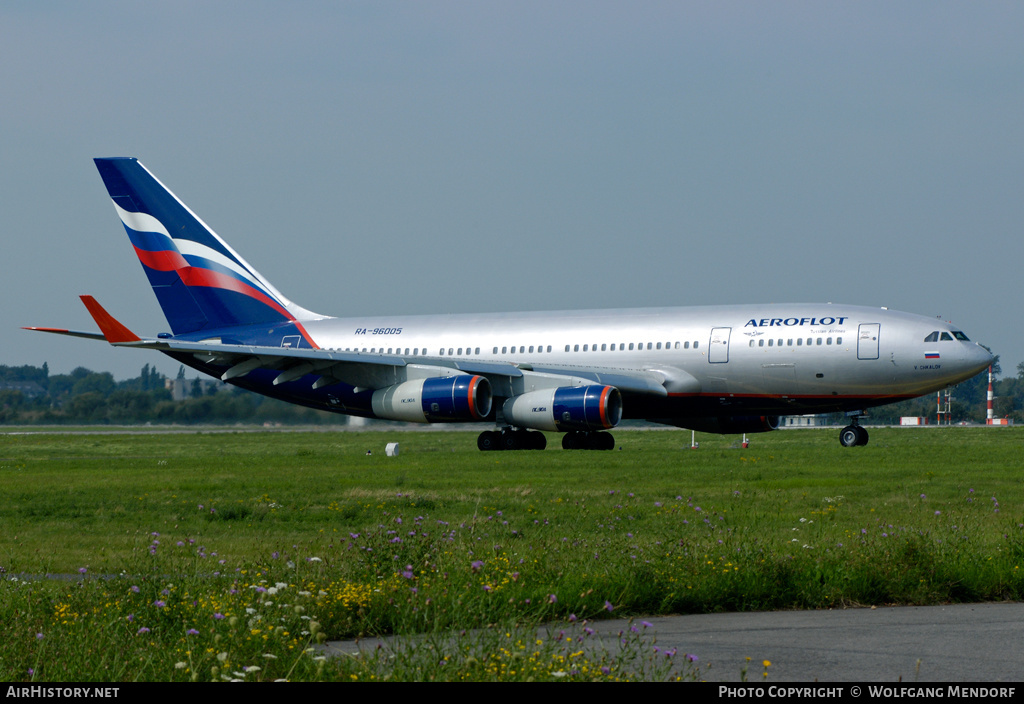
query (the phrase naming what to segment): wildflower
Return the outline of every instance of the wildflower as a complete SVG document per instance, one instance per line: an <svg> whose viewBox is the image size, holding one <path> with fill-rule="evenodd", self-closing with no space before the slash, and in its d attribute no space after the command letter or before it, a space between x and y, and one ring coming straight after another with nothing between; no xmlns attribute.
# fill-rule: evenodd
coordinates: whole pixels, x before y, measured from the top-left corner
<svg viewBox="0 0 1024 704"><path fill-rule="evenodd" d="M142 627L138 629L137 634L138 635L144 634L150 632L150 629L146 627Z"/></svg>
<svg viewBox="0 0 1024 704"><path fill-rule="evenodd" d="M166 602L162 600L158 600L154 602L154 606L158 608L162 608L166 606Z"/></svg>
<svg viewBox="0 0 1024 704"><path fill-rule="evenodd" d="M612 603L606 600L604 604L604 609L610 613L612 612L614 607L613 607Z"/></svg>
<svg viewBox="0 0 1024 704"><path fill-rule="evenodd" d="M186 635L192 636L197 635L199 635L199 631L193 628L190 628L186 633Z"/></svg>
<svg viewBox="0 0 1024 704"><path fill-rule="evenodd" d="M484 565L483 561L478 560L471 563L471 568L473 572L479 571Z"/></svg>
<svg viewBox="0 0 1024 704"><path fill-rule="evenodd" d="M553 604L557 602L557 598L555 594L550 594L548 597L548 603Z"/></svg>

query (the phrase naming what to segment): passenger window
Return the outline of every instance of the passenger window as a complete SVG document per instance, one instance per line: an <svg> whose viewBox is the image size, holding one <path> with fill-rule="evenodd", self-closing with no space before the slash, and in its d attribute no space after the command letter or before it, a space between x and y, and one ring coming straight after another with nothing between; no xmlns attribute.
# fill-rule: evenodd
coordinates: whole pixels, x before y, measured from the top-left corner
<svg viewBox="0 0 1024 704"><path fill-rule="evenodd" d="M574 347L574 352L579 352L579 346L577 343Z"/></svg>
<svg viewBox="0 0 1024 704"><path fill-rule="evenodd" d="M634 349L634 343L629 343L628 349L630 350L628 351L633 351Z"/></svg>
<svg viewBox="0 0 1024 704"><path fill-rule="evenodd" d="M797 346L802 346L803 342L803 339L801 338L797 338L796 342Z"/></svg>
<svg viewBox="0 0 1024 704"><path fill-rule="evenodd" d="M529 346L529 352L532 354L534 351L534 346Z"/></svg>
<svg viewBox="0 0 1024 704"><path fill-rule="evenodd" d="M548 345L546 350L549 354L552 350L552 349L551 345Z"/></svg>
<svg viewBox="0 0 1024 704"><path fill-rule="evenodd" d="M836 342L837 345L842 345L842 339L841 337L837 337Z"/></svg>
<svg viewBox="0 0 1024 704"><path fill-rule="evenodd" d="M690 343L689 341L685 341L684 344L684 349L689 349L690 347Z"/></svg>
<svg viewBox="0 0 1024 704"><path fill-rule="evenodd" d="M584 344L583 347L583 351L585 352L589 351L589 347L588 344Z"/></svg>
<svg viewBox="0 0 1024 704"><path fill-rule="evenodd" d="M602 344L601 347L601 351L606 351L606 344Z"/></svg>
<svg viewBox="0 0 1024 704"><path fill-rule="evenodd" d="M759 341L758 339L758 346L760 347L764 347L764 339L760 339Z"/></svg>
<svg viewBox="0 0 1024 704"><path fill-rule="evenodd" d="M567 344L564 351L566 352L570 352L570 345Z"/></svg>
<svg viewBox="0 0 1024 704"><path fill-rule="evenodd" d="M694 341L693 346L694 349L697 349L699 344L699 342L698 341Z"/></svg>
<svg viewBox="0 0 1024 704"><path fill-rule="evenodd" d="M768 342L768 346L771 347L773 346L774 341L773 339L769 339Z"/></svg>

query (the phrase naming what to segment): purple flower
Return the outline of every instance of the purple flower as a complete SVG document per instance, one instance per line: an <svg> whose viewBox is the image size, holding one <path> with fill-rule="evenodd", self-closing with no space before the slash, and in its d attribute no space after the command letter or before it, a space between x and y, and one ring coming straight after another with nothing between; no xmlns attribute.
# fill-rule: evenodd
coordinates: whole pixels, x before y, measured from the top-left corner
<svg viewBox="0 0 1024 704"><path fill-rule="evenodd" d="M137 631L137 635L145 634L150 632L150 629L146 627L142 627Z"/></svg>
<svg viewBox="0 0 1024 704"><path fill-rule="evenodd" d="M611 602L607 601L605 601L604 608L610 613L612 612L614 607L613 606Z"/></svg>
<svg viewBox="0 0 1024 704"><path fill-rule="evenodd" d="M478 560L471 563L471 568L473 572L479 571L484 565L483 561Z"/></svg>
<svg viewBox="0 0 1024 704"><path fill-rule="evenodd" d="M87 568L83 567L78 570L80 574L84 574L87 572Z"/></svg>
<svg viewBox="0 0 1024 704"><path fill-rule="evenodd" d="M199 635L199 631L195 629L189 629L186 633L186 635Z"/></svg>
<svg viewBox="0 0 1024 704"><path fill-rule="evenodd" d="M218 612L213 615L214 620L221 620L225 618L223 614Z"/></svg>
<svg viewBox="0 0 1024 704"><path fill-rule="evenodd" d="M166 603L162 600L158 600L154 602L154 606L158 608L162 608L166 606Z"/></svg>
<svg viewBox="0 0 1024 704"><path fill-rule="evenodd" d="M555 594L550 594L548 597L548 603L549 603L553 604L557 602L557 598Z"/></svg>

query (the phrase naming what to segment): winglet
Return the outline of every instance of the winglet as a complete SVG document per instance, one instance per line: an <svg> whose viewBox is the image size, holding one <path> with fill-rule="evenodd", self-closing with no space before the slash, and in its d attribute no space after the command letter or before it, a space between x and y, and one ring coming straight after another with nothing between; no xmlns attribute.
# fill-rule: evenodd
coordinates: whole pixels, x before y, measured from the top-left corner
<svg viewBox="0 0 1024 704"><path fill-rule="evenodd" d="M142 340L109 314L92 296L82 295L80 297L94 320L100 328L107 341L112 344L116 343L135 342Z"/></svg>

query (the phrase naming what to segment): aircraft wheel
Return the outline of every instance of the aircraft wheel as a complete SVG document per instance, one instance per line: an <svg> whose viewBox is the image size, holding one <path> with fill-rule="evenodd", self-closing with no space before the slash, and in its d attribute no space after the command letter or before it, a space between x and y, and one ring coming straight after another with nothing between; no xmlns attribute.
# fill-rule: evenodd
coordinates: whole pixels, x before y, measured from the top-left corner
<svg viewBox="0 0 1024 704"><path fill-rule="evenodd" d="M500 449L500 434L494 431L483 431L478 437L478 449L482 451L494 451Z"/></svg>
<svg viewBox="0 0 1024 704"><path fill-rule="evenodd" d="M545 450L547 443L546 437L541 431L533 431L528 433L529 442L528 447L534 450Z"/></svg>
<svg viewBox="0 0 1024 704"><path fill-rule="evenodd" d="M857 444L859 446L864 446L868 444L869 436L867 430L861 426L855 426L859 436Z"/></svg>
<svg viewBox="0 0 1024 704"><path fill-rule="evenodd" d="M593 433L590 433L588 439L588 449L597 450L610 450L614 448L614 438L610 433L604 432L597 432Z"/></svg>
<svg viewBox="0 0 1024 704"><path fill-rule="evenodd" d="M577 431L571 431L562 436L562 448L565 450L573 450L581 448L580 435Z"/></svg>
<svg viewBox="0 0 1024 704"><path fill-rule="evenodd" d="M841 445L845 447L853 447L861 444L861 429L857 426L847 426L841 430L839 437ZM864 442L866 442L866 431L864 434Z"/></svg>
<svg viewBox="0 0 1024 704"><path fill-rule="evenodd" d="M521 438L519 432L507 430L500 433L500 445L502 450L517 450L522 448Z"/></svg>

